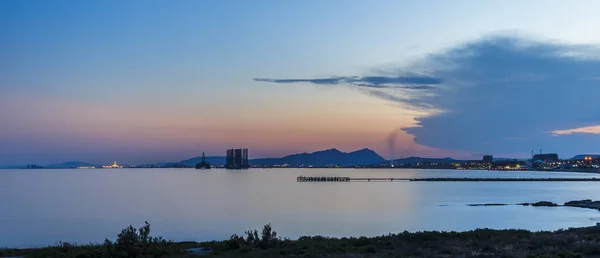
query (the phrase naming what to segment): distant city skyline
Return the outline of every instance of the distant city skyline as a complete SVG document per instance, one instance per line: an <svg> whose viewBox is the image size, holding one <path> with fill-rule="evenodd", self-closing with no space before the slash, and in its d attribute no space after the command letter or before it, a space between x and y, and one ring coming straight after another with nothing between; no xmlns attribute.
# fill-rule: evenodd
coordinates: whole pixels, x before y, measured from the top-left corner
<svg viewBox="0 0 600 258"><path fill-rule="evenodd" d="M94 162L87 160L77 160L59 161L42 164L41 163L23 164L18 164L8 165L0 164L0 168L29 168L30 166L38 168L59 168L66 164L68 167L89 168L106 168L143 167L156 165L160 167L166 164L179 164L192 162L195 166L194 160L200 159L204 156L191 156L172 160L156 160L151 162L141 163L124 164L125 166L115 160L111 162ZM402 156L393 158L393 160L399 160L416 158L431 159L449 159L459 161L478 161L503 160L509 160L513 159L520 160L535 160L537 155L555 157L553 160L563 159L566 160L573 159L582 160L587 157L598 157L598 154L581 153L574 156L569 156L557 157L556 153L538 152L532 151L528 157L495 156L490 154L486 154L482 156L462 157L464 158L446 156L442 157L422 156ZM268 157L263 157L255 158L248 155L248 159L253 161L260 160L268 160L272 161L304 154L312 154L328 152L339 152L343 154L357 154L366 151L381 158L385 162L391 161L391 159L386 159L378 153L368 148L359 149L350 151L342 151L335 148L326 149L299 153L290 153L278 156ZM207 158L220 158L226 162L229 149L225 155L219 154L206 156L205 153L201 153ZM373 165L369 162L364 163L358 163L362 165ZM335 165L335 160L328 161Z"/></svg>
<svg viewBox="0 0 600 258"><path fill-rule="evenodd" d="M226 149L241 147L250 149L251 158L280 157L289 154L335 148L347 152L369 147L387 159L411 156L480 159L484 154L520 158L529 157L531 150L558 153L561 157L600 153L600 107L596 104L600 95L600 31L599 1L528 1L349 1L341 3L317 1L141 1L29 1L7 0L0 3L0 165L49 164L70 161L84 161L101 164L140 164L178 160L201 155L224 156Z"/></svg>

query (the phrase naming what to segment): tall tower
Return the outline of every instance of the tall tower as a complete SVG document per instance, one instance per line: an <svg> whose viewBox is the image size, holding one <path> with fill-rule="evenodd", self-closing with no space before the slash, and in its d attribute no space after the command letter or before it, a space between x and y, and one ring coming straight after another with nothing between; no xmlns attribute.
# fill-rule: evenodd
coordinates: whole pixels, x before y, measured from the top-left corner
<svg viewBox="0 0 600 258"><path fill-rule="evenodd" d="M531 153L531 157L533 160L534 155L534 151L532 148Z"/></svg>
<svg viewBox="0 0 600 258"><path fill-rule="evenodd" d="M226 168L231 169L245 169L249 168L248 157L248 149L228 149L227 152L226 164Z"/></svg>

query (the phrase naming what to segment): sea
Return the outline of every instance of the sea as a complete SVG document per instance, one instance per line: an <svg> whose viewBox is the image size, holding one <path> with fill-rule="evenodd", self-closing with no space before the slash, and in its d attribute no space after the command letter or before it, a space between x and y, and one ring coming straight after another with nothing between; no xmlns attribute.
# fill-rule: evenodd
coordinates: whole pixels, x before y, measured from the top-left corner
<svg viewBox="0 0 600 258"><path fill-rule="evenodd" d="M560 204L570 200L589 199L600 200L600 182L313 182L296 182L297 176L403 177L600 177L596 174L552 172L395 169L259 169L237 170L214 169L208 170L184 169L22 169L18 170L0 170L0 247L18 248L47 246L63 241L80 244L101 243L106 239L114 240L121 229L129 225L140 227L147 221L151 226L151 234L176 241L224 240L235 234L241 235L248 229L260 229L269 222L279 236L293 239L305 235L318 235L334 237L373 236L409 231L466 231L481 228L504 229L553 230L596 225L600 220L600 211L580 208L562 207L536 207L515 205L499 206L468 206L487 203L514 204L526 202L551 201Z"/></svg>

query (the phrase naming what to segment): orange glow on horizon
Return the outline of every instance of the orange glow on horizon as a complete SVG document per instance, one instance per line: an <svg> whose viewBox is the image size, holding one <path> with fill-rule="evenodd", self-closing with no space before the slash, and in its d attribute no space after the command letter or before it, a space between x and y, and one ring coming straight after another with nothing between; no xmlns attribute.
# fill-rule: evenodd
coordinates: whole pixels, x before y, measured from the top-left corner
<svg viewBox="0 0 600 258"><path fill-rule="evenodd" d="M21 109L19 123L10 124L16 128L13 133L14 138L21 138L72 151L91 147L108 152L118 151L163 153L174 152L196 153L204 151L220 155L220 151L233 146L244 146L251 149L251 158L277 157L300 152L310 152L333 148L348 152L366 148L372 149L386 158L392 158L388 141L389 134L401 128L415 125L414 117L425 113L404 109L395 105L388 105L375 98L366 97L360 92L351 91L346 98L339 98L340 90L324 92L321 97L309 100L290 97L295 103L291 105L273 106L281 101L248 106L232 113L236 107L221 105L195 111L177 112L167 108L147 108L127 103L108 105L102 102L95 102L44 98L34 99L27 103L16 102L10 104ZM413 136L402 131L397 134L394 158L406 156L449 156L450 152L415 144Z"/></svg>

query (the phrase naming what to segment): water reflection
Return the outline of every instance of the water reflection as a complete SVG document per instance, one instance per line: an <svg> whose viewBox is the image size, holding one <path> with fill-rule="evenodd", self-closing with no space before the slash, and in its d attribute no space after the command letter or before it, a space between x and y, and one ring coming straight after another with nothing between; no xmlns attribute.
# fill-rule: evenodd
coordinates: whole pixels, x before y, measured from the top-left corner
<svg viewBox="0 0 600 258"><path fill-rule="evenodd" d="M361 182L339 183L296 183L296 176L448 177L452 176L463 177L587 177L596 175L569 173L502 172L474 171L334 169L254 169L246 171L175 169L116 169L108 170L0 170L0 246L19 247L52 244L59 240L86 243L113 238L120 229L129 224L139 225L145 220L151 222L154 233L176 240L201 240L224 239L233 234L271 222L280 235L293 238L302 235L352 236L385 234L390 232L432 230L467 230L484 227L491 228L518 228L541 230L593 225L600 217L598 211L566 207L554 208L512 206L486 207L468 207L474 203L515 203L545 200L561 203L576 199L600 199L600 183L596 182Z"/></svg>

